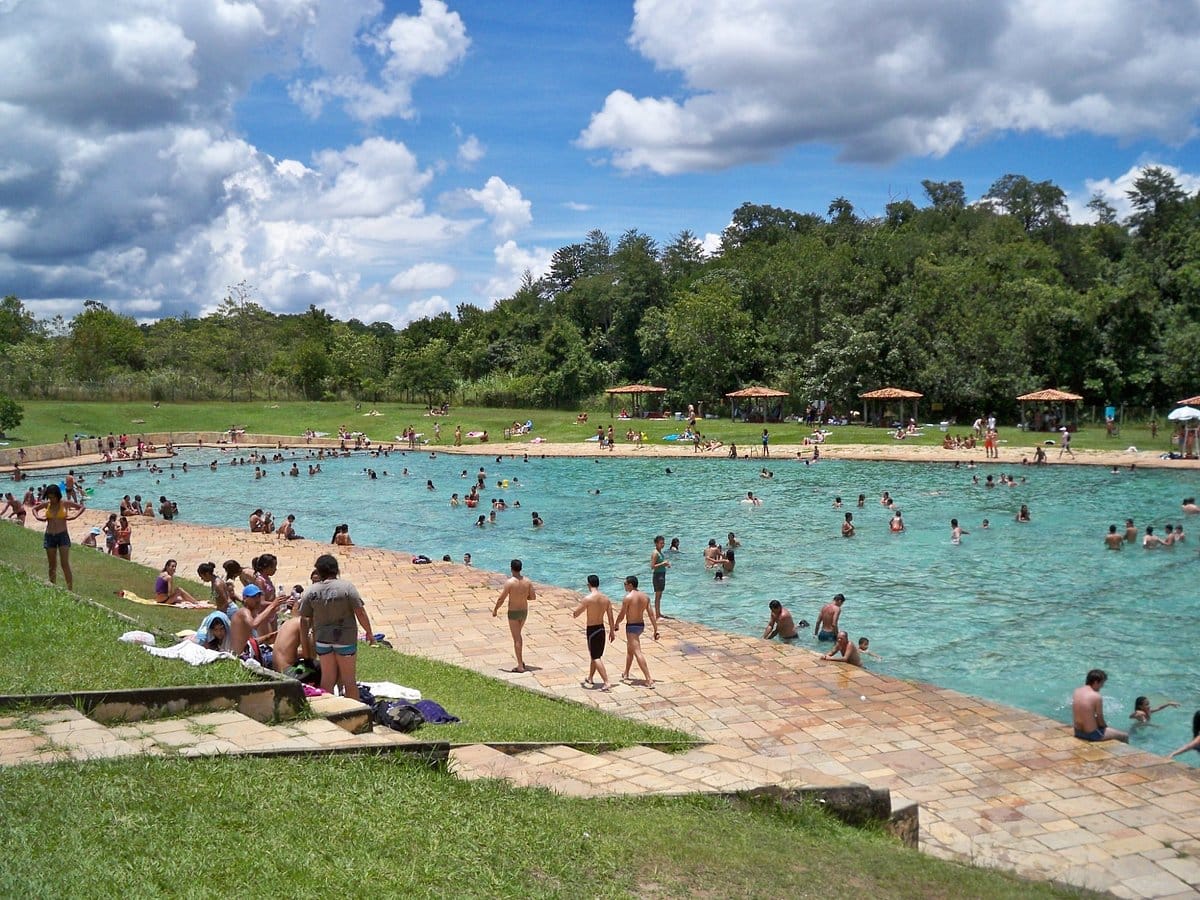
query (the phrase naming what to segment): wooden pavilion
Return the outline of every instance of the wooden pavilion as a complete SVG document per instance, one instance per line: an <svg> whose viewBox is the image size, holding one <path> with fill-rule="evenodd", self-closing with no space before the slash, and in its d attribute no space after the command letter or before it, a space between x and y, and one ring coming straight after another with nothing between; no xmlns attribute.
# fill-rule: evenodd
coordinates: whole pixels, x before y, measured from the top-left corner
<svg viewBox="0 0 1200 900"><path fill-rule="evenodd" d="M1084 398L1080 395L1055 389L1045 389L1022 395L1016 398L1021 405L1021 430L1040 430L1039 423L1035 422L1035 427L1031 429L1027 416L1028 404L1044 404L1057 405L1060 411L1058 422L1061 426L1067 423L1067 404L1071 404L1074 412L1074 427L1067 425L1070 430L1078 430L1078 402Z"/></svg>
<svg viewBox="0 0 1200 900"><path fill-rule="evenodd" d="M863 402L863 424L870 424L872 420L868 413L868 404L882 404L881 417L887 412L887 401L898 401L900 413L899 417L903 424L905 404L908 399L912 401L912 418L915 423L918 418L918 401L924 397L922 393L914 391L892 387L886 387L863 393L858 396Z"/></svg>
<svg viewBox="0 0 1200 900"><path fill-rule="evenodd" d="M769 400L790 396L788 392L761 386L753 386L730 392L725 395L729 400L750 400L751 413L743 416L743 421L765 422L770 420L768 404ZM752 411L761 405L761 413L756 413ZM775 416L775 421L781 419L783 415Z"/></svg>
<svg viewBox="0 0 1200 900"><path fill-rule="evenodd" d="M642 395L663 395L669 390L665 387L641 384L632 384L610 388L604 392L609 396L610 418L613 414L614 397L618 395L632 397L632 418L642 418Z"/></svg>

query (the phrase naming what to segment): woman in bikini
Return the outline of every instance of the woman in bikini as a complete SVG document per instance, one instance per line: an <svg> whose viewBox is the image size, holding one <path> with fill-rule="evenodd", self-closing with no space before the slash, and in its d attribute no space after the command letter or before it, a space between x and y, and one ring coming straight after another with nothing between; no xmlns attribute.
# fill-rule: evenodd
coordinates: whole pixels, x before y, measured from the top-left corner
<svg viewBox="0 0 1200 900"><path fill-rule="evenodd" d="M69 562L69 554L71 543L67 523L79 517L84 511L84 505L63 499L61 488L53 483L46 488L43 500L32 507L33 518L46 523L46 527L43 545L47 555L49 580L52 585L56 583L58 565L61 565L67 589L73 591L73 575Z"/></svg>
<svg viewBox="0 0 1200 900"><path fill-rule="evenodd" d="M155 584L155 598L157 603L164 604L177 604L182 603L197 604L196 599L188 592L182 588L174 586L174 577L177 567L177 560L168 558L157 578Z"/></svg>
<svg viewBox="0 0 1200 900"><path fill-rule="evenodd" d="M236 595L230 582L216 575L216 565L210 561L199 565L197 571L199 579L210 586L211 598L214 606L228 617L232 617L237 611ZM241 565L236 564L239 570Z"/></svg>
<svg viewBox="0 0 1200 900"><path fill-rule="evenodd" d="M127 560L131 560L131 528L127 516L121 515L118 520L116 531L117 538L116 551L116 555L120 558Z"/></svg>

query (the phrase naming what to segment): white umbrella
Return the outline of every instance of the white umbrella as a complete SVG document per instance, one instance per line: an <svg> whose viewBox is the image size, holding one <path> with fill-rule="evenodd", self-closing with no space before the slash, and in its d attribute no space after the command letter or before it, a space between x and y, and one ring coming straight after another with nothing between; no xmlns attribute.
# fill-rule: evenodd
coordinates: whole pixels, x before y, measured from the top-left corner
<svg viewBox="0 0 1200 900"><path fill-rule="evenodd" d="M1167 418L1172 421L1179 421L1200 419L1200 410L1190 406L1181 406L1167 415Z"/></svg>

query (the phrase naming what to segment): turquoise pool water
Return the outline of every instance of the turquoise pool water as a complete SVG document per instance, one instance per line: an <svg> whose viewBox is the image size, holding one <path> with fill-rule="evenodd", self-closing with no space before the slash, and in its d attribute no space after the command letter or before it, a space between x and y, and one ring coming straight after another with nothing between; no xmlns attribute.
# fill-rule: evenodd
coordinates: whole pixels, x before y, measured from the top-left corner
<svg viewBox="0 0 1200 900"><path fill-rule="evenodd" d="M1110 724L1126 729L1136 695L1181 701L1134 734L1133 743L1163 753L1190 739L1191 714L1200 704L1200 686L1191 654L1196 642L1196 583L1200 573L1200 516L1185 522L1196 530L1174 551L1106 550L1101 539L1110 524L1132 517L1139 527L1181 522L1180 499L1200 493L1197 473L1156 470L1111 472L1099 467L1016 468L1029 482L1014 488L973 485L1003 468L900 463L770 461L774 479L759 478L760 462L703 459L502 459L414 453L326 460L319 476L280 477L289 464L269 464L270 477L255 482L252 466L230 467L223 453L217 473L208 471L211 452L188 452L189 473L133 473L95 488L93 505L115 508L122 494L167 495L179 503L184 520L243 528L256 505L274 511L277 520L294 511L301 535L328 541L337 522L349 522L354 541L459 560L470 551L476 566L503 572L515 555L535 580L576 588L594 571L609 595L620 596L622 577L633 572L647 585L652 536L679 537L683 552L673 557L663 607L672 614L742 634L761 635L771 598L780 598L796 617L814 621L820 605L838 591L848 596L841 621L854 638L866 634L884 661L869 661L872 670L923 680L1069 721L1069 694L1092 666L1110 673L1104 699ZM481 465L487 472L486 496L521 502L521 508L500 513L498 526L473 527L479 511L448 505L452 491L464 495ZM704 569L700 553L710 537L722 542L730 530L742 541L733 576L717 584ZM894 536L878 497L888 489L904 513L907 532ZM839 535L845 510L853 513L859 534L849 541ZM949 543L952 516L970 532L959 547ZM1022 502L1030 506L1033 521L1019 525L1013 519ZM760 508L738 502L749 489L764 498ZM391 473L372 481L363 473L366 466ZM547 522L541 530L530 527L535 509ZM855 508L859 492L867 496L865 509ZM845 509L831 507L837 494ZM303 580L299 571L282 580Z"/></svg>

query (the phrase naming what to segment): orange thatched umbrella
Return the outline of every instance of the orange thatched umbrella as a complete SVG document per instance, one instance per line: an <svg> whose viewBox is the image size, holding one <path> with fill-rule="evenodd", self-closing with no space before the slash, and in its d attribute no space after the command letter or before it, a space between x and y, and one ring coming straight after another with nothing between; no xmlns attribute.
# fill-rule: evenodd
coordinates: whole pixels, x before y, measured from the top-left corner
<svg viewBox="0 0 1200 900"><path fill-rule="evenodd" d="M903 419L904 401L913 400L913 420L917 421L918 400L924 397L922 393L893 387L885 387L880 389L862 393L858 396L864 401L863 412L864 424L868 424L870 420L867 414L867 401L880 401L895 400L899 401L901 417Z"/></svg>
<svg viewBox="0 0 1200 900"><path fill-rule="evenodd" d="M1055 389L1044 389L1019 396L1015 399L1021 404L1022 420L1021 426L1023 430L1028 430L1028 424L1026 420L1027 403L1043 403L1058 404L1061 410L1060 421L1066 421L1066 403L1076 404L1084 398L1080 395ZM1076 429L1078 426L1078 407L1074 406L1075 414Z"/></svg>
<svg viewBox="0 0 1200 900"><path fill-rule="evenodd" d="M634 418L638 418L641 405L641 397L645 394L664 394L669 390L665 387L639 384L632 384L608 389L604 392L609 395L610 403L610 417L612 413L612 402L615 395L631 395L633 399Z"/></svg>
<svg viewBox="0 0 1200 900"><path fill-rule="evenodd" d="M752 401L751 405L752 409L760 401L763 408L762 420L767 421L767 400L789 396L788 392L760 386L752 386L727 393L726 397L733 400L746 399Z"/></svg>

